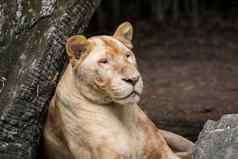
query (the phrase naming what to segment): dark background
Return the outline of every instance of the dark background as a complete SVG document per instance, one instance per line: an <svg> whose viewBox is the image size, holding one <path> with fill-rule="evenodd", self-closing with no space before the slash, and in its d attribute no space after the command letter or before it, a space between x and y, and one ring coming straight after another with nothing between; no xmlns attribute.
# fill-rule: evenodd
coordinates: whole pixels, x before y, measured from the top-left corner
<svg viewBox="0 0 238 159"><path fill-rule="evenodd" d="M132 23L134 27L134 49L144 80L145 87L141 103L141 106L150 117L159 127L171 130L188 137L195 141L204 123L209 119L218 120L224 113L237 113L238 109L238 31L238 1L214 0L212 1L204 0L114 0L104 0L91 21L86 34L88 36L100 34L112 34L118 25L124 21L128 21Z"/></svg>

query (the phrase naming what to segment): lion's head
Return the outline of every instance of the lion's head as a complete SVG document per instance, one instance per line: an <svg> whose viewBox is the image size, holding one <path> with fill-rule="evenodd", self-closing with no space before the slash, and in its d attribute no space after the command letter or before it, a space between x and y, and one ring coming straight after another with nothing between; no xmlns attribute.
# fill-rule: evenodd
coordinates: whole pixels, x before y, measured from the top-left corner
<svg viewBox="0 0 238 159"><path fill-rule="evenodd" d="M130 23L126 22L118 27L113 36L94 36L87 39L83 36L74 36L70 37L67 41L66 46L67 53L69 57L70 64L72 68L74 78L75 86L79 90L81 94L90 100L95 102L106 103L115 102L123 105L135 103L139 101L143 86L142 78L138 70L135 57L132 51L132 39L133 29Z"/></svg>

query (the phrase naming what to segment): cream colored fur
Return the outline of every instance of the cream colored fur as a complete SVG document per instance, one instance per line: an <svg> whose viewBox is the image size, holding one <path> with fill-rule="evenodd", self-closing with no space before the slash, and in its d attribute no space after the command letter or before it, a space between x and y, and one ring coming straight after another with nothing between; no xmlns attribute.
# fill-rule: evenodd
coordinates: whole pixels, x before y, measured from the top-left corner
<svg viewBox="0 0 238 159"><path fill-rule="evenodd" d="M137 67L135 56L131 50L132 46L132 28L130 24L126 22L119 26L113 36L97 36L87 39L81 36L73 36L67 42L66 47L70 62L65 71L57 87L55 95L51 102L46 126L44 132L44 146L47 158L52 159L179 159L165 141L177 139L177 135L163 132L166 140L161 133L139 107L137 104L139 102L143 87L142 79ZM181 146L181 151L191 151L192 143L180 136L182 143L176 143L177 148Z"/></svg>

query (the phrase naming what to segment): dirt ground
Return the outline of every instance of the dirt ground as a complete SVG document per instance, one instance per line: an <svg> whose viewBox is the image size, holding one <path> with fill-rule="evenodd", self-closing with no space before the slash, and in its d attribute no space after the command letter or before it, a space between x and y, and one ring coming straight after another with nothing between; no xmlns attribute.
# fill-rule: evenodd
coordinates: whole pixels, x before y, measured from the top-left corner
<svg viewBox="0 0 238 159"><path fill-rule="evenodd" d="M164 27L153 24L149 25L144 22L136 23L135 36L135 47L134 51L136 55L144 80L144 91L141 103L141 106L154 122L161 128L165 128L183 135L195 141L205 121L209 119L218 120L222 114L229 113L238 113L238 30L229 25L218 27L214 24L203 28L196 28L190 29L185 26L173 27L168 26Z"/></svg>

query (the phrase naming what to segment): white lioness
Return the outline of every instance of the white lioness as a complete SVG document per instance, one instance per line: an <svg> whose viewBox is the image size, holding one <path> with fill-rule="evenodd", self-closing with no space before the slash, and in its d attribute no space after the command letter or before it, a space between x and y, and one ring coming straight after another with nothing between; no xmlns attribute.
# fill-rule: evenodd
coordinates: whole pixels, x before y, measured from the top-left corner
<svg viewBox="0 0 238 159"><path fill-rule="evenodd" d="M74 36L68 39L66 45L66 50L70 61L62 78L57 86L55 95L51 102L46 126L44 132L44 141L47 158L52 159L180 159L170 148L168 144L178 150L188 152L179 154L185 157L191 157L191 151L192 143L184 138L168 132L160 131L142 111L137 104L141 96L143 84L141 76L137 68L136 60L132 50L132 39L133 29L130 23L126 22L119 26L113 36L95 36L88 39L82 36Z"/></svg>

